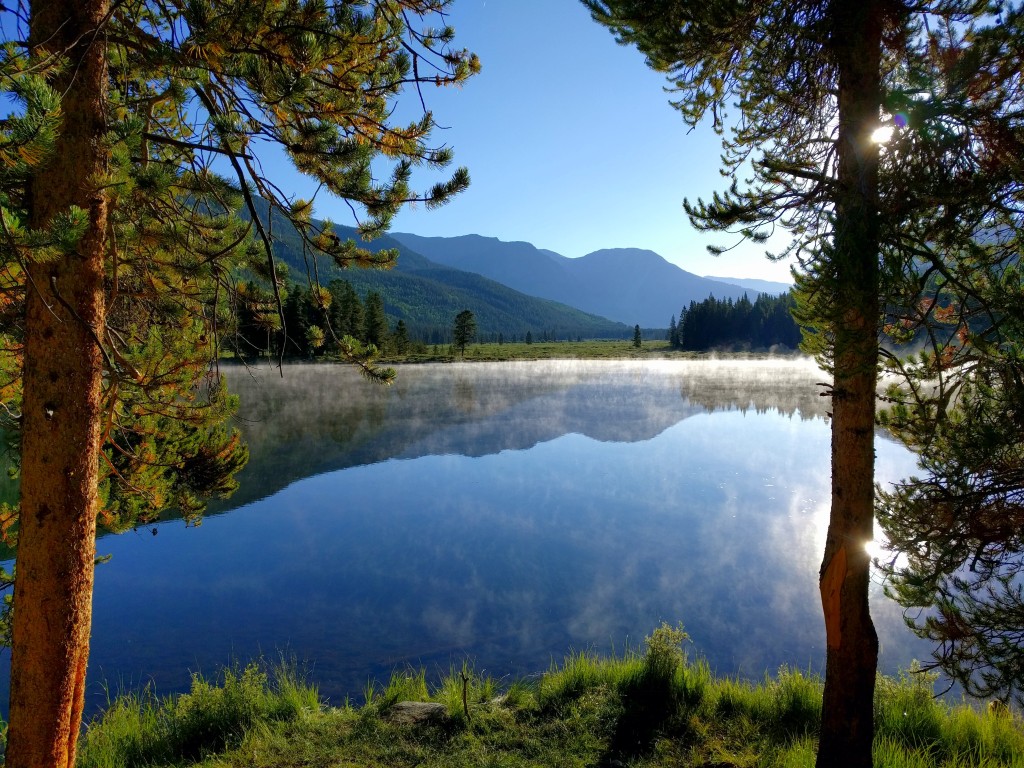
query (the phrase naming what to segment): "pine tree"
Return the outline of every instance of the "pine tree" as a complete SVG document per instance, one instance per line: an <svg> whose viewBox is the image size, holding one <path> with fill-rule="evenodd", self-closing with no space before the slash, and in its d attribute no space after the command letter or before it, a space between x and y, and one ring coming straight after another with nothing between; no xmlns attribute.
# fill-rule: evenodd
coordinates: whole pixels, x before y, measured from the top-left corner
<svg viewBox="0 0 1024 768"><path fill-rule="evenodd" d="M477 331L477 325L475 317L471 311L467 309L460 312L456 317L454 322L452 335L454 347L459 350L460 356L464 357L466 346L475 339Z"/></svg>
<svg viewBox="0 0 1024 768"><path fill-rule="evenodd" d="M19 512L7 766L72 766L81 718L87 661L97 517L115 513L101 502L101 484L108 481L122 500L140 499L128 487L137 480L148 509L164 500L197 506L205 493L226 490L232 468L245 459L236 442L212 423L232 408L208 370L217 355L225 305L246 301L246 291L236 291L232 268L239 259L268 285L279 323L266 322L267 335L286 334L278 275L264 203L301 229L312 258L329 258L341 265L388 265L394 253L375 254L311 224L312 202L288 199L263 173L255 152L268 142L281 146L299 170L315 178L324 190L351 202L366 237L384 230L401 204L415 200L437 206L469 184L463 169L421 195L409 188L413 165L447 166L452 152L430 146L431 113L408 125L392 124L394 97L410 84L460 84L478 68L475 57L451 48L452 28L430 24L448 4L445 0L375 0L356 6L312 2L209 0L179 4L93 0L32 0L27 24L0 57L3 87L20 102L24 117L5 122L0 194L3 211L4 371L11 374L3 396L21 410L21 500ZM155 451L180 452L173 467L157 470ZM350 345L347 355L374 376L368 356ZM375 178L378 157L393 162L388 178ZM197 440L192 461L180 453L185 439ZM248 225L233 215L241 207L248 213Z"/></svg>
<svg viewBox="0 0 1024 768"><path fill-rule="evenodd" d="M1024 250L1024 89L1019 73L1024 46L1024 8L1004 7L983 25L951 24L934 32L942 42L942 56L923 63L947 114L930 137L920 130L923 110L937 108L929 99L906 104L906 127L891 138L886 154L892 164L893 195L903 199L900 225L919 245L923 260L912 281L888 303L885 332L895 341L922 346L924 351L910 359L889 359L889 370L903 379L887 393L892 404L881 420L918 455L920 472L880 496L879 518L891 548L902 555L886 564L888 592L907 608L908 623L918 634L935 642L934 663L973 695L1024 701L1024 653L1021 642L1024 599L1019 586L1024 562L1024 450L1020 436L1024 421L1024 288L1019 259ZM925 169L906 158L922 156L929 160Z"/></svg>
<svg viewBox="0 0 1024 768"><path fill-rule="evenodd" d="M726 132L726 168L733 185L707 203L685 204L695 227L735 232L759 242L780 222L794 234L794 242L781 256L794 256L799 265L799 319L809 329L804 344L832 373L832 507L819 580L827 637L826 675L818 766L870 766L877 639L868 609L869 562L862 543L872 539L874 491L873 433L882 308L920 298L922 272L947 269L944 248L969 221L962 216L960 176L1011 161L1020 136L992 119L992 108L973 109L1019 79L1019 57L1002 53L986 61L986 50L973 46L979 26L1001 18L1002 3L872 1L861 3L776 2L695 4L674 0L583 0L597 20L611 27L620 42L637 45L654 68L666 72L678 95L674 103L692 127L709 115L716 129ZM905 127L903 151L887 150L882 166L873 133L885 120L890 127ZM727 126L727 111L736 108L739 117Z"/></svg>
<svg viewBox="0 0 1024 768"><path fill-rule="evenodd" d="M389 329L382 296L374 290L367 294L365 303L364 322L364 330L362 337L366 344L372 345L378 349L382 349L389 335Z"/></svg>
<svg viewBox="0 0 1024 768"><path fill-rule="evenodd" d="M408 350L410 341L407 327L403 319L399 319L397 323L393 334L392 339L396 353L403 356Z"/></svg>
<svg viewBox="0 0 1024 768"><path fill-rule="evenodd" d="M640 349L642 346L642 337L640 328L638 324L634 326L634 329L632 342L633 348Z"/></svg>

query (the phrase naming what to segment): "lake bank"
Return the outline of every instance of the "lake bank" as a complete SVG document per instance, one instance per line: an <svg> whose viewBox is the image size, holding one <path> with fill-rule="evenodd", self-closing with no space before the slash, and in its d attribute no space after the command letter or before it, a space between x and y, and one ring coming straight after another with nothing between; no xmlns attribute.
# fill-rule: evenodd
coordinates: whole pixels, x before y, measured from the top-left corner
<svg viewBox="0 0 1024 768"><path fill-rule="evenodd" d="M718 360L749 360L792 359L806 356L794 350L766 351L735 351L729 350L706 352L683 351L672 347L667 340L645 340L638 349L628 340L596 340L566 341L504 342L470 343L462 356L450 345L429 345L402 355L384 354L377 361L381 364L401 364L457 362L498 362L540 360Z"/></svg>
<svg viewBox="0 0 1024 768"><path fill-rule="evenodd" d="M331 765L370 765L394 768L525 768L529 766L632 766L636 768L716 767L811 768L814 764L821 698L821 681L788 667L755 683L715 677L704 662L686 658L680 632L664 625L648 638L645 648L613 658L574 653L539 677L524 681L497 680L464 664L430 687L422 670L398 670L385 686L367 686L364 704L325 707L316 690L286 665L270 672L254 664L223 673L218 686L196 679L189 694L161 701L148 694L119 699L89 726L81 743L79 765L83 768L114 768L135 765L302 768ZM932 698L933 678L921 674L879 679L876 694L875 768L963 767L1016 768L1024 762L1024 737L1019 716L997 709L977 709Z"/></svg>

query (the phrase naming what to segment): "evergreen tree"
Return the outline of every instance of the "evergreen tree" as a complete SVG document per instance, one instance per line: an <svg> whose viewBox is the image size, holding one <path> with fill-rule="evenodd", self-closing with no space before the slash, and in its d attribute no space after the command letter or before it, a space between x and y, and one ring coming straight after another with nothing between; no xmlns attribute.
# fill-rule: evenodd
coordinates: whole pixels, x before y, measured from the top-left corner
<svg viewBox="0 0 1024 768"><path fill-rule="evenodd" d="M638 324L634 326L634 328L632 344L634 348L639 349L642 347L642 337L640 328Z"/></svg>
<svg viewBox="0 0 1024 768"><path fill-rule="evenodd" d="M800 320L810 329L804 343L832 373L832 506L819 582L827 637L826 675L818 766L870 766L877 639L868 609L869 561L861 543L872 539L874 488L873 427L883 305L921 291L921 272L946 269L947 251L933 244L952 245L951 236L984 220L965 217L958 198L978 173L1002 173L1000 165L1018 157L1019 136L996 117L1008 83L1019 83L1019 51L993 51L974 44L1000 26L1003 3L873 1L858 3L777 2L696 4L675 0L583 0L597 20L611 27L620 42L638 45L654 68L667 73L677 93L675 104L691 126L710 114L717 129L726 131L725 114L736 105L739 117L728 129L725 170L734 180L729 190L706 203L685 204L692 221L699 229L738 229L743 236L762 242L780 221L795 237L787 252L799 262ZM882 174L874 131L884 123L903 130L902 151L887 150Z"/></svg>
<svg viewBox="0 0 1024 768"><path fill-rule="evenodd" d="M934 663L972 694L1024 701L1024 596L1021 591L1024 548L1024 449L1020 436L1024 420L1024 288L1019 261L1024 248L1024 86L1019 75L1024 44L1024 14L1019 4L1003 8L991 26L954 24L940 30L944 53L928 71L947 110L938 142L913 129L925 104L910 104L907 129L895 132L885 155L892 164L893 195L904 199L901 225L919 244L923 262L901 296L894 296L887 305L886 332L896 342L923 344L924 351L910 360L889 359L889 369L904 381L887 393L892 406L882 419L919 457L919 472L879 498L879 518L891 548L902 555L887 564L889 592L906 607L910 628L935 643ZM926 171L906 158L927 155Z"/></svg>
<svg viewBox="0 0 1024 768"><path fill-rule="evenodd" d="M21 411L21 501L19 510L7 767L72 766L84 699L97 519L102 475L121 483L110 455L139 446L136 478L177 484L187 502L189 488L216 491L224 483L200 481L209 468L223 477L241 457L206 421L230 413L230 401L207 386L209 362L217 358L223 299L233 290L230 259L242 257L250 271L266 280L280 316L284 308L268 230L256 194L301 229L313 257L325 257L345 266L389 264L395 254L375 254L311 225L311 201L287 200L263 173L255 152L268 142L281 146L299 170L353 204L367 237L384 230L401 204L415 199L437 206L469 183L463 169L420 196L410 189L412 165L446 166L452 152L430 146L431 114L408 125L393 125L394 97L412 82L461 83L477 68L476 58L451 48L452 29L430 23L449 4L444 0L370 0L359 5L277 0L256 4L236 0L203 0L182 4L96 0L31 0L27 29L17 29L0 59L0 83L21 105L22 117L4 122L0 179L5 305L11 308L1 367L22 377L3 394ZM153 449L168 449L175 425L202 428L206 470L178 461L173 475L143 471ZM162 444L152 442L153 419L169 419ZM377 180L375 158L393 159L390 177ZM352 347L347 355L373 376L369 358ZM231 216L241 205L248 211L249 226ZM248 247L247 226L255 232L258 248ZM124 433L136 435L128 445L115 445ZM228 168L230 181L217 176L214 167Z"/></svg>
<svg viewBox="0 0 1024 768"><path fill-rule="evenodd" d="M330 320L333 331L338 338L350 337L365 342L365 328L364 317L365 311L361 300L351 284L346 280L336 280L331 282L329 289L332 296L330 314Z"/></svg>
<svg viewBox="0 0 1024 768"><path fill-rule="evenodd" d="M367 345L372 345L378 349L382 349L389 335L388 321L385 312L383 299L379 293L372 291L367 294L365 303L364 324L364 331L361 338Z"/></svg>
<svg viewBox="0 0 1024 768"><path fill-rule="evenodd" d="M299 285L293 285L288 290L283 306L284 322L289 331L288 336L284 341L285 345L284 354L289 356L302 357L309 357L311 350L307 342L307 335L312 327L316 327L312 316L309 293Z"/></svg>
<svg viewBox="0 0 1024 768"><path fill-rule="evenodd" d="M396 353L403 356L409 349L410 341L407 327L403 319L399 319L396 325L395 330L392 336L392 340Z"/></svg>
<svg viewBox="0 0 1024 768"><path fill-rule="evenodd" d="M690 307L683 315L683 320L676 332L677 345L686 350L705 351L716 348L744 348L767 349L778 344L794 349L800 342L800 330L791 313L796 303L791 292L777 297L762 295L752 304L747 298L736 302L717 300L713 296L700 303L692 302Z"/></svg>
<svg viewBox="0 0 1024 768"><path fill-rule="evenodd" d="M475 339L477 331L477 325L475 317L471 311L467 309L460 312L456 317L454 322L452 335L454 347L459 350L460 356L464 357L466 346Z"/></svg>

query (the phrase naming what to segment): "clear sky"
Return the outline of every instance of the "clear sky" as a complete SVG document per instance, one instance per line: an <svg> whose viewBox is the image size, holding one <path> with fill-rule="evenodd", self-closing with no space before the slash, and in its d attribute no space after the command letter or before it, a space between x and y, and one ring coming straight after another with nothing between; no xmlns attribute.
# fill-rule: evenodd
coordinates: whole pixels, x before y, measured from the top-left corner
<svg viewBox="0 0 1024 768"><path fill-rule="evenodd" d="M525 241L572 258L608 247L648 248L695 274L791 281L787 264L773 264L764 257L765 247L746 243L717 258L706 252L707 244L730 246L738 242L738 235L695 233L684 214L682 200L706 197L728 185L719 173L721 142L708 125L689 131L669 102L664 76L650 70L637 50L617 45L609 31L594 22L579 0L454 0L449 18L457 33L456 44L478 53L483 71L460 89L425 87L424 94L440 126L432 138L455 149L455 163L469 168L472 186L440 210L408 209L397 217L392 230L431 236L474 234ZM299 197L312 196L316 185L294 173L279 154L268 153L265 166L283 191ZM342 224L354 224L346 204L321 193L316 202L315 214ZM397 114L420 117L419 99L413 91L399 105ZM414 188L422 191L441 178L422 172L414 175ZM5 40L11 20L8 12L0 13ZM786 237L778 235L768 246L781 251Z"/></svg>
<svg viewBox="0 0 1024 768"><path fill-rule="evenodd" d="M449 128L434 135L455 149L455 163L469 167L472 186L443 208L428 212L421 207L401 213L392 229L430 236L451 236L474 233L509 241L523 240L573 258L609 246L648 248L693 273L790 281L788 266L767 261L764 246L748 244L716 258L706 252L706 244L732 245L738 237L726 234L706 235L693 231L681 206L684 197L694 201L728 185L719 174L720 141L708 125L690 132L670 104L663 76L648 69L639 51L617 45L609 31L591 20L585 7L576 0L455 0L450 16L459 44L479 54L483 71L459 90L426 88L425 95L438 123ZM319 197L315 213L350 224L352 216L342 204ZM417 189L424 189L435 179L422 173L414 179Z"/></svg>

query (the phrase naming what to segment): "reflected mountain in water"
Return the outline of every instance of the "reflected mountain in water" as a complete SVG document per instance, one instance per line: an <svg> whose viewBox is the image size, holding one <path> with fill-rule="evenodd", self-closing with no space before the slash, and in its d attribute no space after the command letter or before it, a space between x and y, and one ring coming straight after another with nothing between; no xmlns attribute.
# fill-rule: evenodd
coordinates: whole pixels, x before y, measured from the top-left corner
<svg viewBox="0 0 1024 768"><path fill-rule="evenodd" d="M602 442L641 442L698 413L720 410L773 410L803 419L824 416L827 400L819 396L822 374L810 359L770 361L665 361L661 362L541 361L400 366L397 382L389 388L373 384L348 365L286 365L283 377L275 367L226 367L230 388L242 398L238 419L251 450L250 463L239 476L240 489L231 500L211 505L210 513L223 512L270 495L300 479L335 470L389 460L453 454L475 457L497 454L507 450L525 450L568 434L580 434Z"/></svg>

